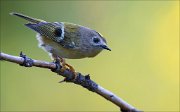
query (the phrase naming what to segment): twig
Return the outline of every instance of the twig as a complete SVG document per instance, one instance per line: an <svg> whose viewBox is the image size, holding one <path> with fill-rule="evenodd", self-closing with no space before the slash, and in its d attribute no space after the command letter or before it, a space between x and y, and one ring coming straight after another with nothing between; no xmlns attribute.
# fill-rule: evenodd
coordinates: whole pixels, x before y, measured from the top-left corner
<svg viewBox="0 0 180 112"><path fill-rule="evenodd" d="M29 67L33 66L43 68L47 68L52 70L52 72L55 72L64 77L65 77L66 80L64 81L74 83L78 85L80 85L89 90L98 94L106 99L110 101L119 107L122 112L136 112L140 111L138 110L126 102L122 99L117 96L113 93L105 89L91 80L89 75L85 75L84 77L81 73L76 73L78 74L76 78L74 78L74 74L68 69L67 69L63 71L61 70L61 66L57 66L61 64L57 64L52 62L48 62L37 60L31 59L27 57L21 53L21 57L14 56L3 53L0 53L0 60L3 60L19 64L24 66ZM32 64L31 66L29 63L29 61ZM23 64L26 63L26 65Z"/></svg>

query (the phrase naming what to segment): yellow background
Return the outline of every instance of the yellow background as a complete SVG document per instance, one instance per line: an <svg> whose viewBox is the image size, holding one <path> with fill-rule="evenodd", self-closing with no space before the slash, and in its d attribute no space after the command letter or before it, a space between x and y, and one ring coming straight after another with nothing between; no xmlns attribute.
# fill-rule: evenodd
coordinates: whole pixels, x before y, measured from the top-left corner
<svg viewBox="0 0 180 112"><path fill-rule="evenodd" d="M45 51L37 47L37 41L35 37L35 32L27 28L23 25L26 21L8 14L13 11L20 12L33 17L42 19L53 22L56 21L63 21L75 23L95 29L106 37L108 44L112 51L104 51L96 57L92 59L67 60L67 62L75 67L76 71L79 71L85 74L91 74L92 79L105 88L113 92L140 110L149 111L179 111L179 1L75 1L19 1L15 0L5 1L1 1L0 5L1 33L1 51L9 54L18 55L21 50L30 57L34 59L49 61L51 60ZM8 62L1 62L1 93L0 98L1 104L0 111L119 111L119 109L113 104L96 94L76 85L68 83L59 84L58 81L64 79L49 70L38 68L27 68Z"/></svg>

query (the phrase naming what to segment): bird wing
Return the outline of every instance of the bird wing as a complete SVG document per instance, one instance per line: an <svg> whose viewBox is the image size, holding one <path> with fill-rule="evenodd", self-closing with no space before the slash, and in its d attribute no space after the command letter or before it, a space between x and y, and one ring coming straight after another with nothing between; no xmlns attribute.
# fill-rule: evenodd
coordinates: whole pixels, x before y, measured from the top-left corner
<svg viewBox="0 0 180 112"><path fill-rule="evenodd" d="M77 29L71 26L72 27L68 26L67 26L62 23L54 22L55 23L45 22L42 22L38 23L32 23L24 24L28 27L34 30L43 36L45 36L47 38L51 39L56 42L60 44L63 47L67 49L74 49L78 48L77 44L75 44L79 42L78 33Z"/></svg>
<svg viewBox="0 0 180 112"><path fill-rule="evenodd" d="M78 31L78 27L80 26L73 24L69 23L55 22L47 22L43 20L30 17L20 13L12 12L11 15L14 15L24 19L30 22L26 24L24 24L28 27L39 33L41 35L46 37L47 38L51 39L56 42L60 44L63 47L69 49L75 49L79 47L78 44L79 42L80 44L80 36Z"/></svg>
<svg viewBox="0 0 180 112"><path fill-rule="evenodd" d="M78 49L80 47L81 39L81 35L79 31L79 25L74 24L70 23L64 23L64 39L60 42L61 46L65 47L63 48L72 49Z"/></svg>
<svg viewBox="0 0 180 112"><path fill-rule="evenodd" d="M47 38L51 39L56 42L60 43L64 38L64 30L63 32L64 28L62 27L64 27L62 23L54 22L55 23L47 22L40 22L38 23L29 23L25 24L26 26L34 30L43 36L45 36Z"/></svg>
<svg viewBox="0 0 180 112"><path fill-rule="evenodd" d="M62 23L54 22L53 23L44 21L45 20L38 19L31 17L28 16L20 13L13 12L9 14L14 15L24 19L30 22L26 24L24 24L28 27L32 29L41 34L41 35L51 39L57 42L60 42L64 37L64 25Z"/></svg>

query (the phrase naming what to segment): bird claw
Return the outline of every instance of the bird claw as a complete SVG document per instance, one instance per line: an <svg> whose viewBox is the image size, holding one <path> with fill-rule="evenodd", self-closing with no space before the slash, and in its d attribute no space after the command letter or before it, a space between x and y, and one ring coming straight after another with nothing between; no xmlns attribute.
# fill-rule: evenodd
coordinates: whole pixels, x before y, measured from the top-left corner
<svg viewBox="0 0 180 112"><path fill-rule="evenodd" d="M62 80L58 82L60 83L67 82L75 81L78 75L76 72L73 72L73 77L68 78L70 77L66 77ZM71 70L71 72L72 72L72 71Z"/></svg>
<svg viewBox="0 0 180 112"><path fill-rule="evenodd" d="M19 64L20 66L31 67L33 66L33 60L25 55L25 54L22 53L22 50L20 53L20 57L24 58L24 60L22 64Z"/></svg>
<svg viewBox="0 0 180 112"><path fill-rule="evenodd" d="M77 76L77 73L76 73L74 68L70 65L65 62L65 59L64 59L60 57L56 58L58 57L54 56L55 57L53 63L57 64L56 65L56 68L55 69L51 69L51 71L58 73L58 74L61 73L65 72L67 70L73 73L74 75L75 76L71 79L68 79L66 76L63 80L59 81L59 83L66 82L70 80L75 80Z"/></svg>
<svg viewBox="0 0 180 112"><path fill-rule="evenodd" d="M56 65L56 68L55 69L51 69L52 73L53 72L59 73L57 72L60 71L62 67L60 63L60 60L56 59L52 62Z"/></svg>
<svg viewBox="0 0 180 112"><path fill-rule="evenodd" d="M58 82L61 83L66 82L66 78L65 78L62 80Z"/></svg>

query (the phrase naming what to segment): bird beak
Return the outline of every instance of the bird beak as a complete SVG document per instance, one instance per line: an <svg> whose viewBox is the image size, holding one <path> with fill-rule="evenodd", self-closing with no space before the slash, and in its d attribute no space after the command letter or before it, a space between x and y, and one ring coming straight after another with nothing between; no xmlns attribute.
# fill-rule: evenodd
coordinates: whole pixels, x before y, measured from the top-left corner
<svg viewBox="0 0 180 112"><path fill-rule="evenodd" d="M101 45L102 48L110 51L112 50L105 45Z"/></svg>

